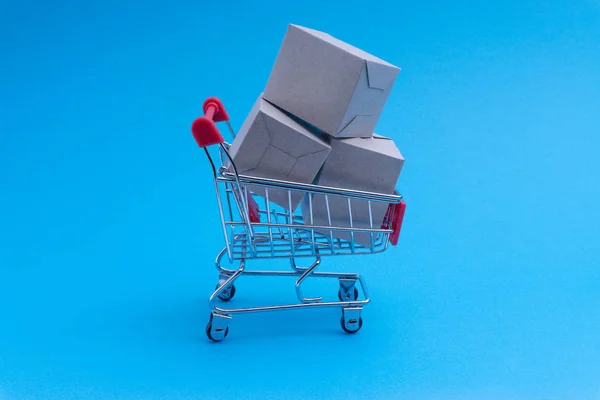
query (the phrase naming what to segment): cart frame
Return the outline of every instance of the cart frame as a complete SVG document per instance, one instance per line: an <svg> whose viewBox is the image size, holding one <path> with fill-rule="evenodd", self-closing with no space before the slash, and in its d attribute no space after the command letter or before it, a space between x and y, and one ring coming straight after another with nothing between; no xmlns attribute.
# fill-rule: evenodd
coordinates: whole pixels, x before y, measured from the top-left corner
<svg viewBox="0 0 600 400"><path fill-rule="evenodd" d="M230 144L226 143L215 123L225 121L232 136L236 136L222 103L217 97L209 97L203 104L204 115L196 119L192 125L192 133L199 147L204 149L212 169L218 206L226 245L217 255L215 264L218 271L218 284L209 299L211 314L205 331L211 341L221 341L228 335L230 322L233 314L285 310L312 307L338 307L342 309L341 326L346 333L357 333L362 326L361 310L370 302L369 292L362 276L356 273L323 272L315 270L321 265L322 258L330 256L375 254L385 251L389 244L397 244L406 206L402 197L396 191L393 195L336 188L242 175L238 171L229 152ZM241 275L252 276L283 276L296 278L295 287L298 303L239 308L225 308L217 304L217 300L228 301L232 299L236 290L234 283ZM309 277L337 279L339 283L338 301L322 301L323 297L304 297L301 284ZM246 261L260 259L289 259L291 270L246 270ZM330 198L346 199L348 220L341 222L332 218L330 210ZM325 200L327 225L314 224L313 201L314 196L320 196ZM301 192L308 199L309 215L303 215L294 211L291 198L293 192ZM269 201L269 190L285 191L288 195L289 208L278 206ZM369 221L367 225L353 221L352 204L368 208ZM374 226L372 210L374 204L388 206L386 215L381 226ZM239 260L239 267L235 269L224 268L222 263L226 255L230 263ZM355 242L356 235L369 236L370 247ZM309 267L298 266L295 259L315 258ZM250 188L263 188L264 196L253 194ZM219 157L213 157L208 149L219 147ZM220 161L219 167L214 163Z"/></svg>

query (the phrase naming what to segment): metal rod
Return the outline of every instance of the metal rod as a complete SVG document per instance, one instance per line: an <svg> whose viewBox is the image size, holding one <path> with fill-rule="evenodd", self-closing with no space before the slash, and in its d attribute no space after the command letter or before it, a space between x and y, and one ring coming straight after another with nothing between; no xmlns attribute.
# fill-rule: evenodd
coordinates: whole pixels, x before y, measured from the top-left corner
<svg viewBox="0 0 600 400"><path fill-rule="evenodd" d="M311 226L314 225L313 205L313 201L312 196L310 193L305 196L308 196L309 207L310 223ZM316 253L315 244L315 232L314 230L315 229L311 230L311 239L312 251Z"/></svg>
<svg viewBox="0 0 600 400"><path fill-rule="evenodd" d="M295 285L296 291L297 296L300 301L304 303L310 303L322 301L322 297L308 298L304 297L302 293L301 285L304 280L318 267L320 263L320 259L318 259L298 278Z"/></svg>
<svg viewBox="0 0 600 400"><path fill-rule="evenodd" d="M216 179L217 176L217 173L216 168L209 151L207 147L205 147L204 150L212 168L213 174L213 175Z"/></svg>
<svg viewBox="0 0 600 400"><path fill-rule="evenodd" d="M220 146L222 150L231 164L234 170L234 174L238 192L240 195L239 201L241 202L242 214L245 220L247 227L250 241L251 251L253 251L252 246L253 245L252 240L253 233L252 228L250 221L247 200L242 194L242 187L240 183L239 176L237 169L233 160L229 153L221 142Z"/></svg>
<svg viewBox="0 0 600 400"><path fill-rule="evenodd" d="M375 229L363 228L353 227L355 228L347 227L330 226L312 225L293 225L296 229L308 231L315 230L321 230L346 231L365 232L386 233L390 233L394 231L391 229ZM290 224L269 223L256 223L252 225L254 225L257 227L263 227L284 228L286 229L292 227ZM245 222L231 222L227 221L229 222L224 222L228 225L245 225Z"/></svg>
<svg viewBox="0 0 600 400"><path fill-rule="evenodd" d="M347 198L349 216L350 224L350 228L354 228L352 213L351 199ZM355 241L354 230L350 231L351 240L350 241L351 251L354 255L355 251Z"/></svg>
<svg viewBox="0 0 600 400"><path fill-rule="evenodd" d="M301 267L297 265L294 258L290 258L290 262L292 269L300 273L303 273L309 269L310 267ZM316 260L311 266L311 268L314 264L317 264L317 267L321 262L321 258L317 256Z"/></svg>
<svg viewBox="0 0 600 400"><path fill-rule="evenodd" d="M368 300L362 300L342 302L341 301L335 302L320 302L296 304L292 304L258 307L247 308L231 309L227 309L216 306L212 308L217 312L225 314L246 313L268 311L276 311L309 307L342 307L363 306L369 303L370 299Z"/></svg>
<svg viewBox="0 0 600 400"><path fill-rule="evenodd" d="M373 228L373 222L372 209L372 205L371 200L368 200L369 221L369 226L372 230ZM375 241L373 232L372 231L369 235L370 239L370 248L373 252L374 248L374 241Z"/></svg>
<svg viewBox="0 0 600 400"><path fill-rule="evenodd" d="M236 138L236 135L231 125L229 119L228 121L227 119L226 124L228 127L230 132L234 139Z"/></svg>
<svg viewBox="0 0 600 400"><path fill-rule="evenodd" d="M270 187L303 192L310 192L316 194L328 194L336 196L350 196L359 199L369 199L375 201L396 204L400 202L403 198L400 194L396 194L390 195L379 193L330 187L305 184L274 179L261 178L244 175L237 175L240 182L246 183L258 186L266 186ZM226 170L222 170L219 179L226 180L235 180L236 176Z"/></svg>
<svg viewBox="0 0 600 400"><path fill-rule="evenodd" d="M295 251L294 244L292 227L293 223L293 213L292 204L291 191L288 191L288 198L289 214L289 218L288 220L290 224L289 231L289 239L291 246L291 256L293 259Z"/></svg>
<svg viewBox="0 0 600 400"><path fill-rule="evenodd" d="M268 186L265 190L266 197L265 201L267 212L267 220L270 226L271 223L271 213L270 206L269 193L269 189ZM271 228L268 229L269 233L269 237L271 245L271 252L274 256L273 240L273 236Z"/></svg>
<svg viewBox="0 0 600 400"><path fill-rule="evenodd" d="M334 240L333 235L333 230L331 230L332 222L331 214L330 211L329 200L328 195L325 195L326 210L330 236L331 244L331 253L334 254L334 248L333 244Z"/></svg>

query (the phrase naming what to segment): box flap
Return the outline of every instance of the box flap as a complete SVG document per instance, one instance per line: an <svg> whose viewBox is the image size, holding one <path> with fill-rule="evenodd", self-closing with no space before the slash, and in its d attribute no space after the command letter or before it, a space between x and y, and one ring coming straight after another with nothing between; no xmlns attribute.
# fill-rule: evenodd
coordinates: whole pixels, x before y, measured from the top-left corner
<svg viewBox="0 0 600 400"><path fill-rule="evenodd" d="M296 162L292 169L288 175L289 180L296 181L304 176L304 172L305 170L314 168L315 164L321 166L327 157L330 152L330 148L313 153L307 154L297 158ZM320 167L317 173L317 175L320 171Z"/></svg>
<svg viewBox="0 0 600 400"><path fill-rule="evenodd" d="M382 64L376 61L372 60L366 60L367 77L369 88L375 89L384 90L392 86L400 70L399 68L395 67L391 68L389 64Z"/></svg>
<svg viewBox="0 0 600 400"><path fill-rule="evenodd" d="M380 139L388 140L392 140L391 138L380 135L376 133L373 133L373 138Z"/></svg>
<svg viewBox="0 0 600 400"><path fill-rule="evenodd" d="M329 145L331 138L331 136L321 129L310 123L302 119L295 115L290 113L284 109L266 99L262 99L267 103L272 106L283 114L319 139L322 142Z"/></svg>
<svg viewBox="0 0 600 400"><path fill-rule="evenodd" d="M357 138L356 132L364 132L364 138L371 138L371 133L369 129L371 122L371 116L367 115L355 115L352 119L347 125L338 132L337 138ZM361 128L361 125L367 127L365 128Z"/></svg>
<svg viewBox="0 0 600 400"><path fill-rule="evenodd" d="M330 149L330 145L322 138L314 134L298 122L267 101L263 101L263 118L265 123L266 131L270 138L269 144L295 158L321 151Z"/></svg>
<svg viewBox="0 0 600 400"><path fill-rule="evenodd" d="M348 145L359 148L366 151L376 152L376 153L401 160L404 160L403 156L391 138L386 137L376 134L374 134L372 138L350 138L342 139L341 141Z"/></svg>

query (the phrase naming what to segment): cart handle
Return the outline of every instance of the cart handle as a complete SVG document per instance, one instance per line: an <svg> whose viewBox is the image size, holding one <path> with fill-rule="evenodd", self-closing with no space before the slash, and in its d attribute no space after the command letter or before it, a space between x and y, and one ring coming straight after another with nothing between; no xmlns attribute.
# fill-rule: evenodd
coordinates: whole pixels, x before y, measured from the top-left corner
<svg viewBox="0 0 600 400"><path fill-rule="evenodd" d="M240 184L239 175L235 164L224 143L224 139L216 125L217 122L226 122L232 135L235 139L235 134L229 122L229 117L221 100L216 97L209 97L204 101L203 106L204 116L199 117L193 121L191 128L193 136L199 147L204 149L211 165L215 179L217 178L217 172L213 161L207 147L218 144L225 155L233 167L236 185L240 195L242 192L242 185ZM251 243L252 253L254 253L253 231L251 223L260 222L259 206L249 193L246 198L240 196L241 207L240 211L245 218L249 236Z"/></svg>
<svg viewBox="0 0 600 400"><path fill-rule="evenodd" d="M203 111L205 115L200 117L193 121L191 128L193 136L199 147L204 148L212 145L224 143L224 139L215 124L217 122L229 121L229 117L221 101L216 97L208 97L203 104Z"/></svg>

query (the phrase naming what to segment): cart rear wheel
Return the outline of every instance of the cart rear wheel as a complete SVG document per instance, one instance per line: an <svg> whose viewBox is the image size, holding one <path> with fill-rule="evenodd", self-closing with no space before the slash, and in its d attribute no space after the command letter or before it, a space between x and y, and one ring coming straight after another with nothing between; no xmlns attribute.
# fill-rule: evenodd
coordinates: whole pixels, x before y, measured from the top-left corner
<svg viewBox="0 0 600 400"><path fill-rule="evenodd" d="M362 317L358 317L358 321L351 319L348 324L346 324L344 316L342 316L341 321L340 320L342 329L347 333L352 334L353 334L357 332L362 328L363 322Z"/></svg>
<svg viewBox="0 0 600 400"><path fill-rule="evenodd" d="M228 287L224 288L218 295L219 296L217 297L223 301L227 301L231 300L234 296L236 292L236 288L233 284ZM221 285L217 284L215 288L216 289Z"/></svg>
<svg viewBox="0 0 600 400"><path fill-rule="evenodd" d="M341 288L338 292L338 297L340 301L354 301L358 299L358 294L359 296L358 290L355 286L353 292L342 291L342 289Z"/></svg>

